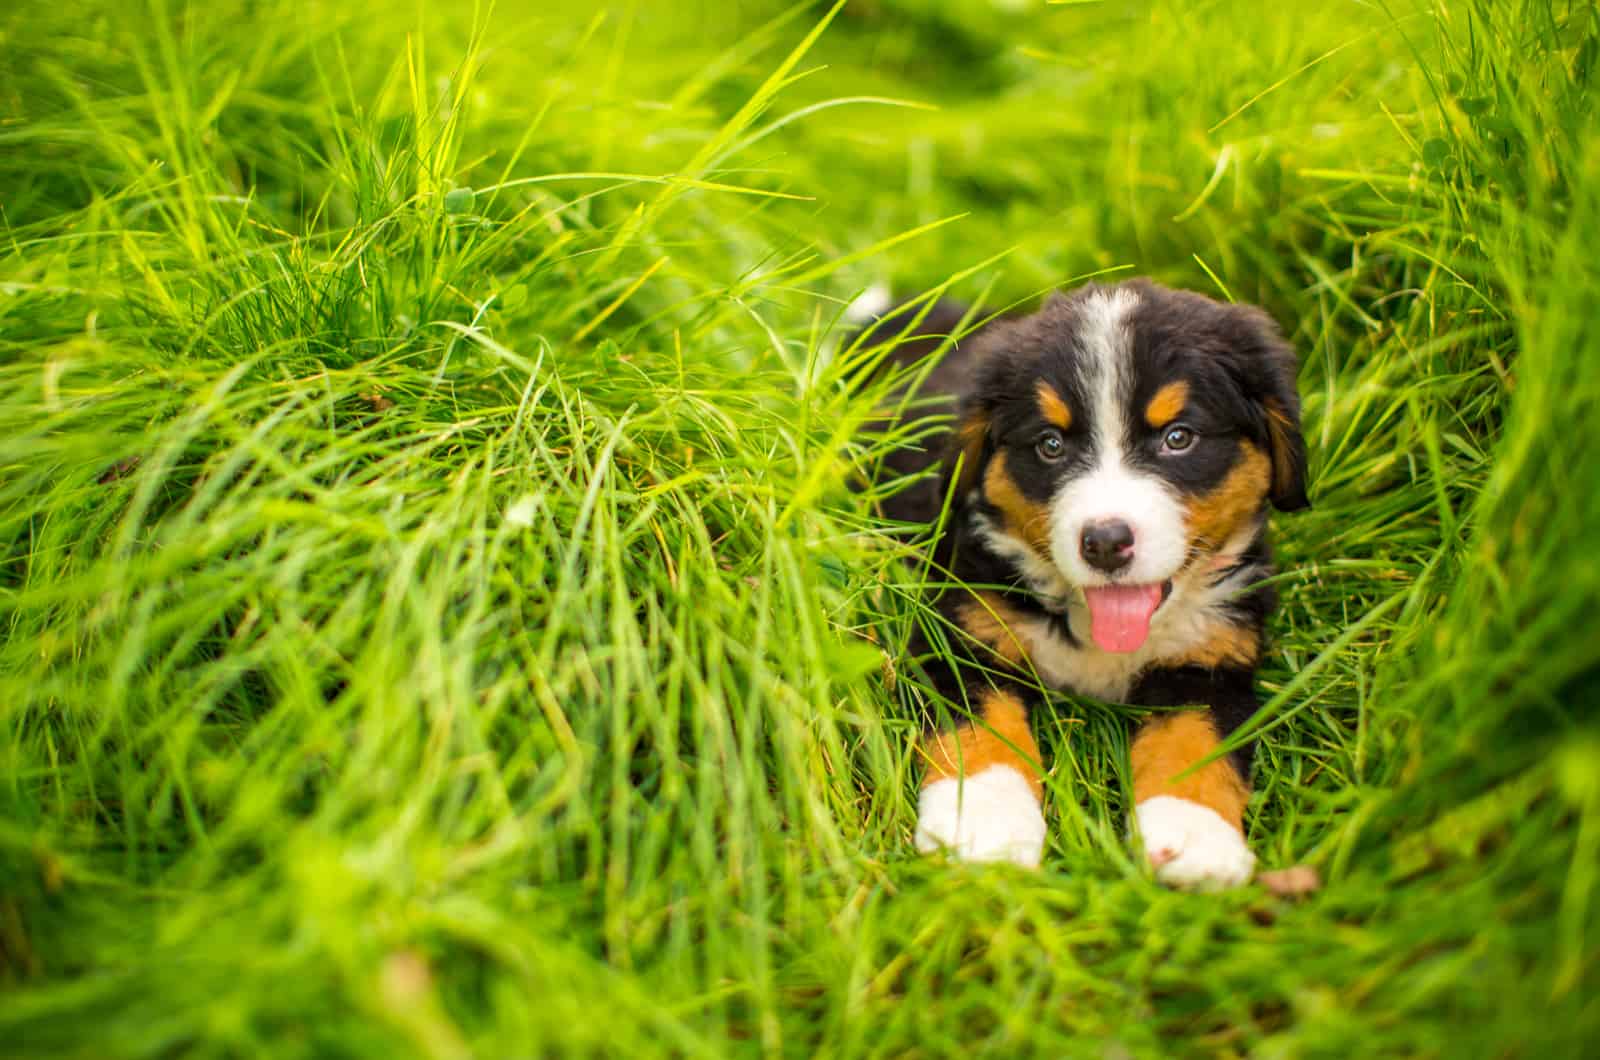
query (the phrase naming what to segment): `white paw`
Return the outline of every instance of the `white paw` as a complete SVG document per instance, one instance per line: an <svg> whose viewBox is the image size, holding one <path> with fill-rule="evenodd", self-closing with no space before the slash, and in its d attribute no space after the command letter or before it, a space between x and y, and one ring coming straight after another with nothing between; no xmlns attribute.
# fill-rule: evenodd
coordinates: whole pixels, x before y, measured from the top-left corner
<svg viewBox="0 0 1600 1060"><path fill-rule="evenodd" d="M1041 863L1045 824L1040 806L1027 780L1016 770L1006 766L993 766L963 779L947 778L931 782L922 789L915 840L917 848L925 854L946 847L957 858L970 861L1009 861L1025 867L1036 867Z"/></svg>
<svg viewBox="0 0 1600 1060"><path fill-rule="evenodd" d="M1256 858L1246 845L1242 835L1213 810L1194 802L1172 796L1156 796L1139 804L1135 811L1136 823L1146 853L1159 881L1167 885L1190 890L1213 891L1245 885L1253 874Z"/></svg>

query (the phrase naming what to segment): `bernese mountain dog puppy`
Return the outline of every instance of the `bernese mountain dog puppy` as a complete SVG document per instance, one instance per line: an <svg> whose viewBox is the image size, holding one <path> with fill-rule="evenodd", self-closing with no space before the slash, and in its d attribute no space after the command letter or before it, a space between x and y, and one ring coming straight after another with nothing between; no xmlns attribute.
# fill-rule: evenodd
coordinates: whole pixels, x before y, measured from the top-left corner
<svg viewBox="0 0 1600 1060"><path fill-rule="evenodd" d="M1262 582L1272 571L1266 529L1268 505L1285 512L1307 506L1296 356L1262 310L1135 280L1112 286L1090 284L1051 299L1036 315L996 320L950 344L965 312L952 303L891 313L867 328L863 344L897 343L888 358L903 365L944 351L912 395L916 417L939 411L955 414L945 441L893 453L883 473L895 477L943 466L884 502L886 516L931 524L949 503L934 561L949 575L933 603L956 633L936 652L921 631L911 644L944 704L928 718L916 844L962 858L1039 865L1045 836L1040 753L1029 727L1030 713L1048 708L1044 688L1155 709L1131 743L1132 821L1158 879L1173 886L1212 890L1247 883L1256 862L1243 834L1250 749L1209 760L1223 739L1259 709L1253 680L1274 595Z"/></svg>

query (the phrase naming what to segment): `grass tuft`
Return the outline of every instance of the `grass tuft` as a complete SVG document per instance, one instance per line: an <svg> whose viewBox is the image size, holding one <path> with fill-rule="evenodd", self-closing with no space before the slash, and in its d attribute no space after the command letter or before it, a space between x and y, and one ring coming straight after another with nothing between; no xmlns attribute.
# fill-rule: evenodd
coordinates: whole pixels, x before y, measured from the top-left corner
<svg viewBox="0 0 1600 1060"><path fill-rule="evenodd" d="M1541 0L1220 6L908 0L815 4L434 4L411 9L23 3L0 13L0 800L0 1042L14 1055L884 1055L1003 1051L1045 1055L1571 1055L1599 1036L1600 644L1587 628L1600 583L1590 544L1600 532L1599 341L1600 139L1592 120L1600 25L1594 7ZM1315 864L1326 886L1309 898L1174 895L1146 879L1124 846L1127 709L1068 698L1042 723L1051 839L1043 872L962 869L913 856L915 671L901 651L931 572L854 486L896 440L862 441L878 393L852 389L873 354L849 348L841 307L872 282L1011 306L1078 277L1137 273L1268 307L1301 351L1314 507L1276 527L1283 565L1249 829L1266 867Z"/></svg>

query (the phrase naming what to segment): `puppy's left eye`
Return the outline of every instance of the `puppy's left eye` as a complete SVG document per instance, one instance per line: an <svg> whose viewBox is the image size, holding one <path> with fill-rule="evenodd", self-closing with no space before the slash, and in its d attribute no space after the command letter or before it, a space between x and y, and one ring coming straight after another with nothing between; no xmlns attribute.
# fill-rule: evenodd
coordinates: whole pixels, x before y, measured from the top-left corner
<svg viewBox="0 0 1600 1060"><path fill-rule="evenodd" d="M1065 454L1065 442L1061 434L1054 430L1048 430L1039 437L1035 444L1035 451L1041 459L1047 462L1053 462L1060 459Z"/></svg>
<svg viewBox="0 0 1600 1060"><path fill-rule="evenodd" d="M1162 452L1182 452L1191 448L1197 438L1196 432L1187 426L1178 425L1168 428L1163 438Z"/></svg>

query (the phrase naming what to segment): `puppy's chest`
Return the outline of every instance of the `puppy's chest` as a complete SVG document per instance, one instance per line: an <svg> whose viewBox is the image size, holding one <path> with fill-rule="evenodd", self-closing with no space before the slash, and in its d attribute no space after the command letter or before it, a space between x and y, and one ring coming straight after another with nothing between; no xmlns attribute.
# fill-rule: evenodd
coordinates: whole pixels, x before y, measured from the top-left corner
<svg viewBox="0 0 1600 1060"><path fill-rule="evenodd" d="M1045 619L1026 619L1021 622L1017 631L1033 669L1044 682L1055 688L1111 701L1127 700L1138 677L1150 664L1143 651L1126 654L1114 654L1084 648L1069 641Z"/></svg>
<svg viewBox="0 0 1600 1060"><path fill-rule="evenodd" d="M1152 628L1150 637L1142 647L1131 653L1110 653L1092 646L1086 635L1079 636L1077 644L1063 634L1055 623L1043 617L1029 617L1018 620L1015 631L1038 677L1054 688L1115 702L1126 702L1144 672L1160 665L1180 665L1188 657L1195 654L1215 636L1222 620L1207 609L1198 609L1193 613L1176 615ZM1081 615L1073 615L1070 620L1075 634L1088 625Z"/></svg>

